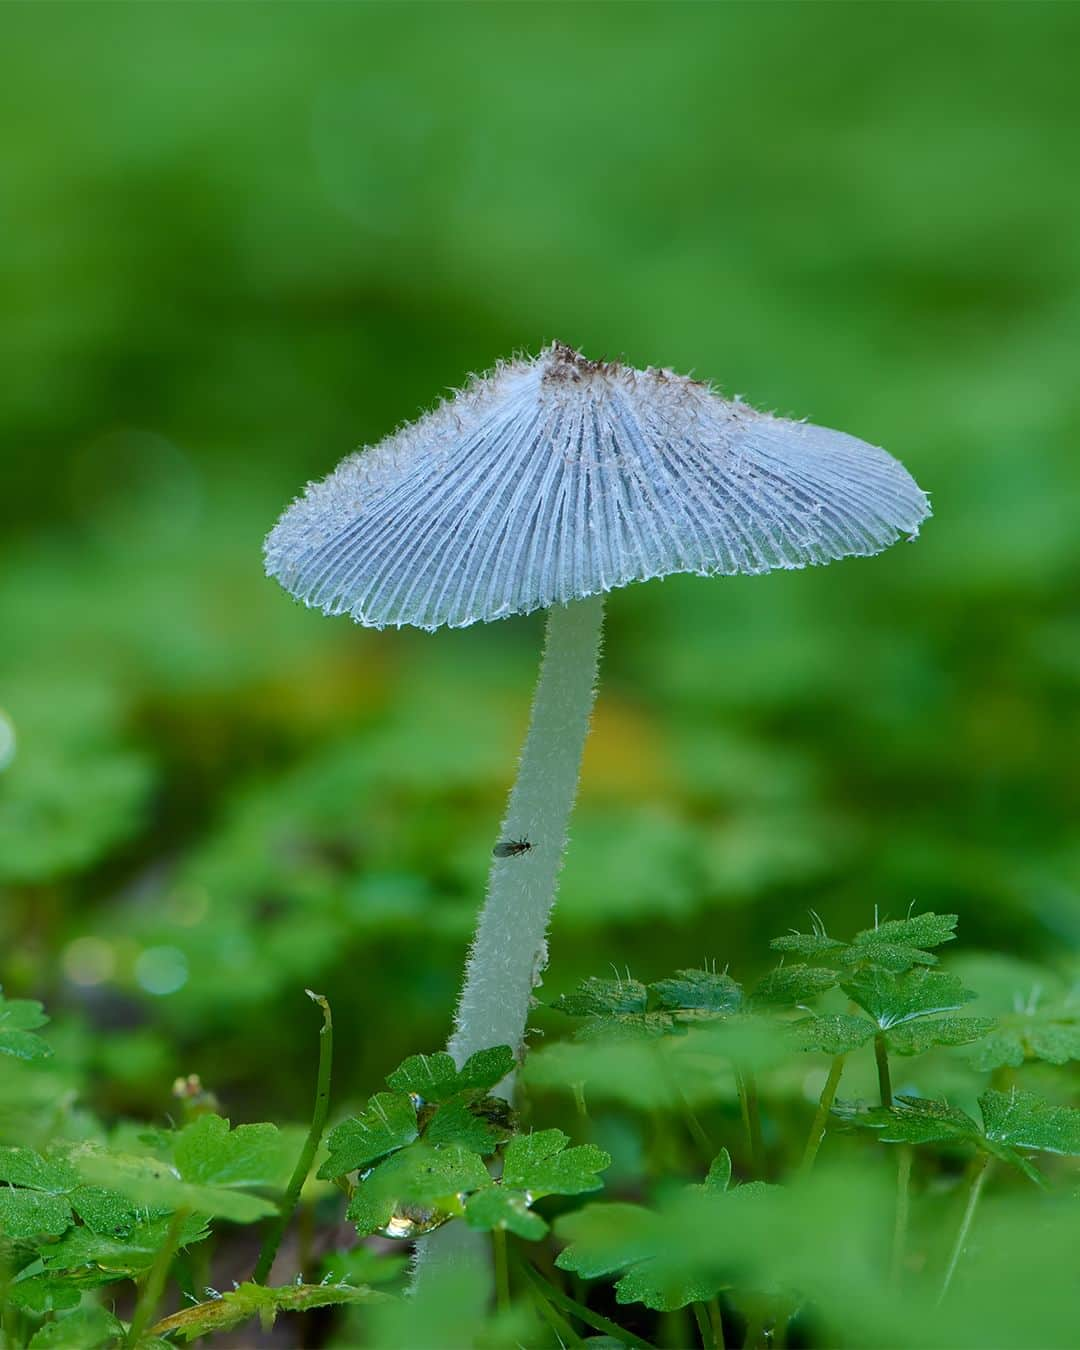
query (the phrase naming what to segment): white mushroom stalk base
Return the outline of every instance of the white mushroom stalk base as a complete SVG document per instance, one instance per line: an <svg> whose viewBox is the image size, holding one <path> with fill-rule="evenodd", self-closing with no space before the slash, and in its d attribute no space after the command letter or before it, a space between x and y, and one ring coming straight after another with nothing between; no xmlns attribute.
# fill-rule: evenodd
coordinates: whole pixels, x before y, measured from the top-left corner
<svg viewBox="0 0 1080 1350"><path fill-rule="evenodd" d="M582 756L595 696L603 616L602 594L549 610L545 648L528 732L502 828L501 841L525 841L532 847L513 856L493 858L487 896L468 961L449 1050L459 1066L475 1051L507 1043L520 1054L533 993L547 963L547 931L566 845L569 819L577 792Z"/></svg>

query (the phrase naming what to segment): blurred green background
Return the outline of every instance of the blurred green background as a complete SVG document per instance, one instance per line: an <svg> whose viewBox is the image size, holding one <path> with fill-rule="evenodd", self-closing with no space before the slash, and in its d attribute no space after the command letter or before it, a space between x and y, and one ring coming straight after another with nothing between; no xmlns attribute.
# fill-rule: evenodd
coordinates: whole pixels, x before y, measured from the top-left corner
<svg viewBox="0 0 1080 1350"><path fill-rule="evenodd" d="M7 5L0 16L0 114L7 129L0 227L0 711L0 974L9 993L45 998L54 1017L55 1069L98 1110L163 1115L174 1075L199 1071L237 1119L302 1115L309 1099L316 1022L303 987L329 994L339 1028L338 1101L370 1091L402 1055L441 1044L528 708L541 634L536 618L454 633L372 633L301 610L261 574L261 538L302 485L510 351L562 338L587 352L690 370L757 405L842 428L896 452L933 497L935 516L916 545L798 575L653 583L612 596L600 702L553 937L545 997L614 962L647 981L708 957L749 976L766 964L765 939L818 913L838 932L918 906L959 912L962 942L1057 962L1080 939L1080 636L1080 380L1080 87L1074 78L1080 14L1076 5L454 5Z"/></svg>

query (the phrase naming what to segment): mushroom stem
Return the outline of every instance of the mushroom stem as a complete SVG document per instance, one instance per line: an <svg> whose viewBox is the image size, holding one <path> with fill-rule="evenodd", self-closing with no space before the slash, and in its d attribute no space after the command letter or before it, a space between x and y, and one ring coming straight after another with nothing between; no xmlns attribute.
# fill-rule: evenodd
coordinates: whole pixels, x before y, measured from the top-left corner
<svg viewBox="0 0 1080 1350"><path fill-rule="evenodd" d="M488 891L468 960L449 1050L459 1066L475 1051L508 1043L517 1055L522 1047L533 988L538 985L547 960L546 934L567 840L568 822L577 792L582 755L594 701L603 617L602 594L549 609L546 642L526 739L502 828L501 839L528 841L532 848L516 856L493 858Z"/></svg>

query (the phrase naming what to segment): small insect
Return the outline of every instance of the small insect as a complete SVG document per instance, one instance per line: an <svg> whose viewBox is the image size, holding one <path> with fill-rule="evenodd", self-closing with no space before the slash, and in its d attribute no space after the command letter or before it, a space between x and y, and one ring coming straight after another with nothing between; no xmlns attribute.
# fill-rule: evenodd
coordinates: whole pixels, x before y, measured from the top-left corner
<svg viewBox="0 0 1080 1350"><path fill-rule="evenodd" d="M498 842L493 849L493 856L500 858L507 858L520 856L530 851L534 845L526 838L522 838Z"/></svg>

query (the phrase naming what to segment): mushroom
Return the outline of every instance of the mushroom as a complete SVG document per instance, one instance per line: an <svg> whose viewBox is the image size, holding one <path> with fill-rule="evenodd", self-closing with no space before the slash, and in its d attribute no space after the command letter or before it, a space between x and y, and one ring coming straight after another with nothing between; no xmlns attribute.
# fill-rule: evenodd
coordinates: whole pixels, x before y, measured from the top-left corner
<svg viewBox="0 0 1080 1350"><path fill-rule="evenodd" d="M505 1043L520 1052L533 990L546 964L546 937L594 698L605 593L625 584L682 572L704 575L766 572L879 552L900 537L913 538L929 512L928 499L897 459L847 434L762 413L667 369L637 370L617 362L593 361L557 342L534 358L507 362L376 446L352 455L286 510L266 542L266 570L303 603L371 626L459 627L547 609L546 642L526 740L497 846L449 1047L459 1064L477 1050Z"/></svg>

